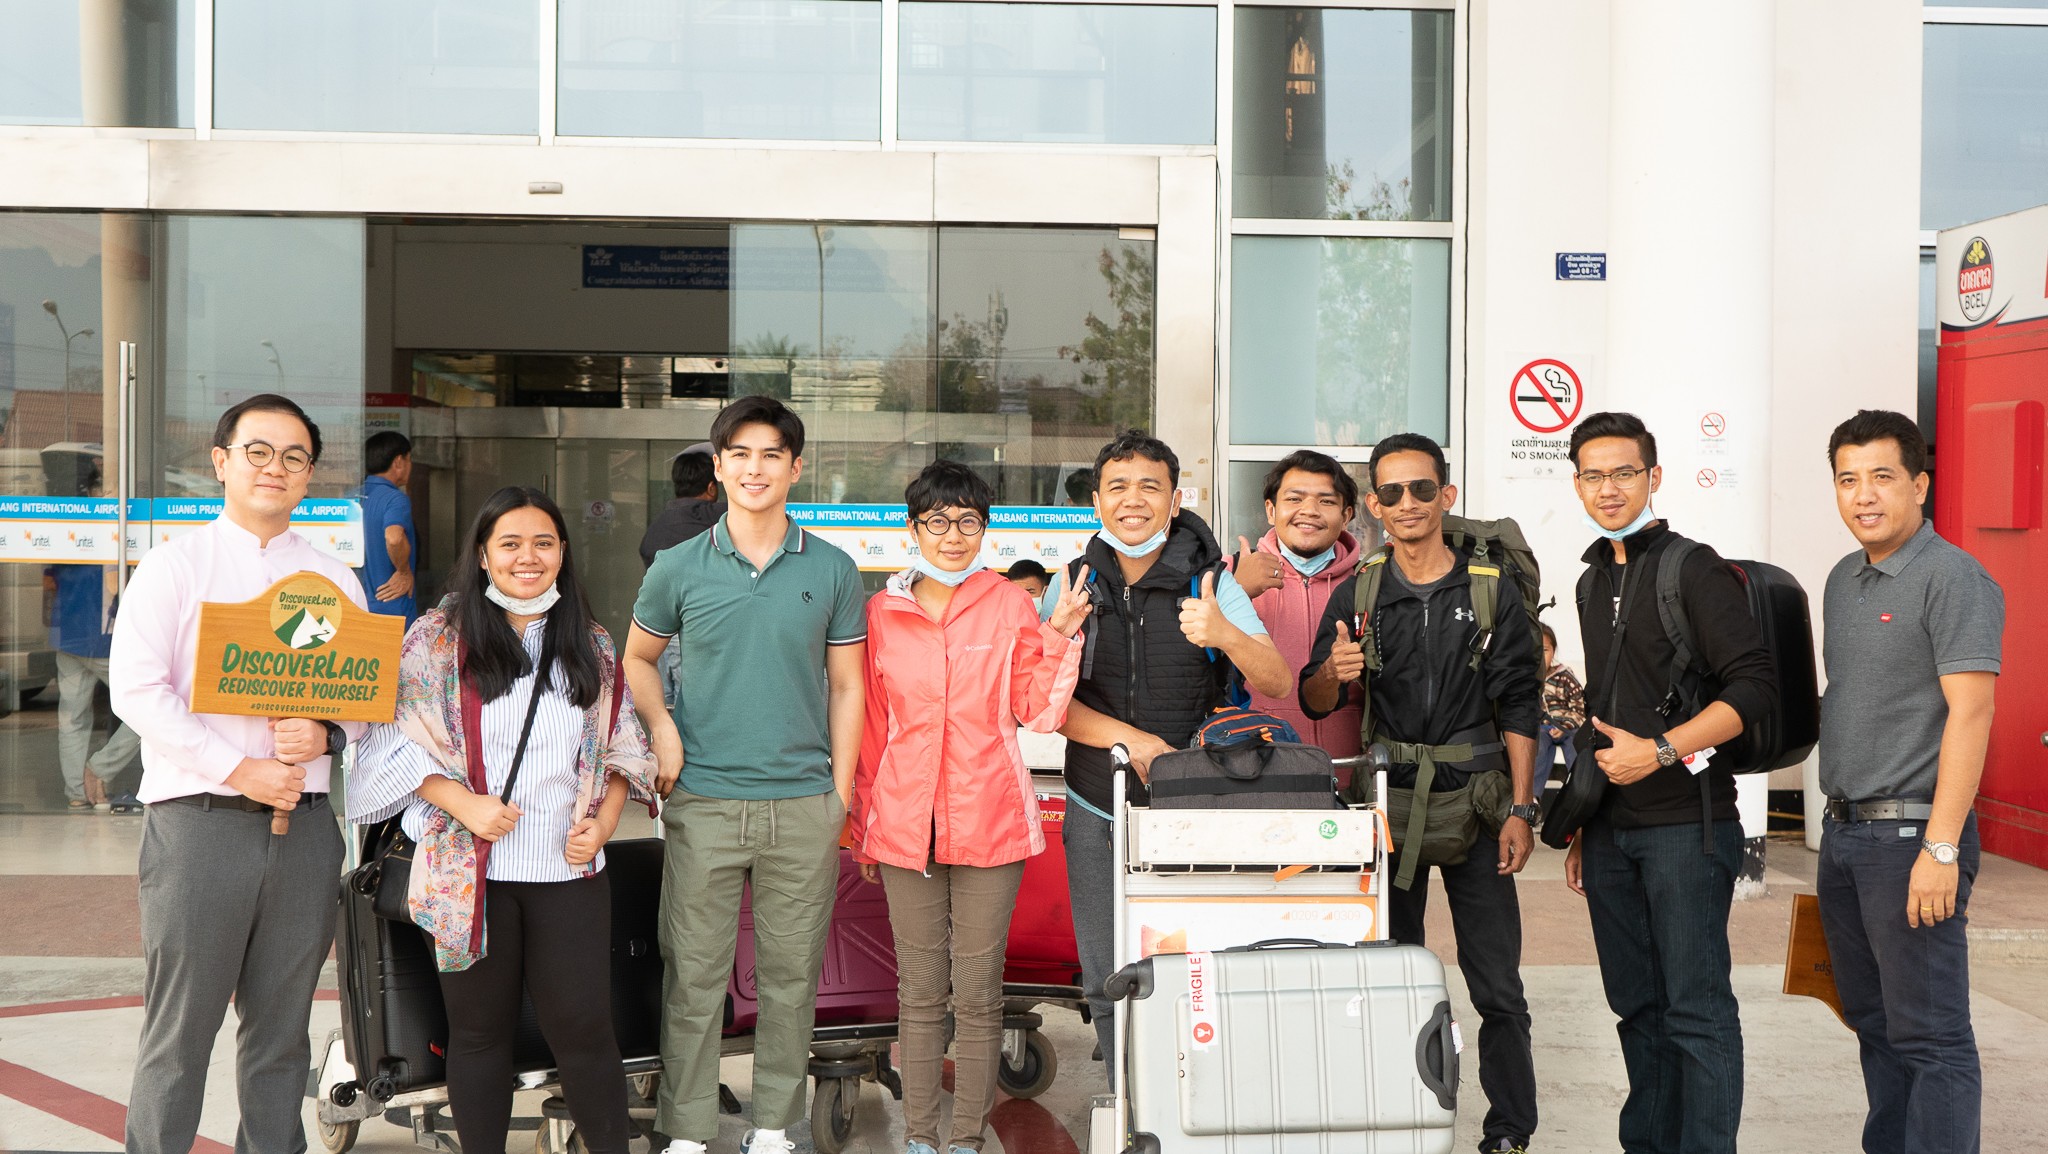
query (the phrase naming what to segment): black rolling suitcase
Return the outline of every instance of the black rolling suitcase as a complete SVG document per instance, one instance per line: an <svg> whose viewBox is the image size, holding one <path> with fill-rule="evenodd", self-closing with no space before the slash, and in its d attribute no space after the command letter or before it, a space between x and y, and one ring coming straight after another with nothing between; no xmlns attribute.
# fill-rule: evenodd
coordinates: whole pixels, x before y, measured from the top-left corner
<svg viewBox="0 0 2048 1154"><path fill-rule="evenodd" d="M344 1048L359 1087L377 1101L445 1082L447 1023L431 941L419 927L376 917L369 894L358 893L346 877L341 881L336 953L340 967L339 994ZM659 1053L662 964L657 942L663 842L650 838L613 842L605 850L612 905L611 999L614 1025L623 1058L650 1057ZM553 1069L554 1063L530 1000L523 998L514 1040L515 1068L522 1072Z"/></svg>

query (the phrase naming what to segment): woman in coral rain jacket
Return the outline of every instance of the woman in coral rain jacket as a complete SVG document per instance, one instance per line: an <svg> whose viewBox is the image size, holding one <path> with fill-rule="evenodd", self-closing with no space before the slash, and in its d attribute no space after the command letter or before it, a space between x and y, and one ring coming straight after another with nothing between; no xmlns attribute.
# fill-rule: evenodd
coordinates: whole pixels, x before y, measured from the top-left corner
<svg viewBox="0 0 2048 1154"><path fill-rule="evenodd" d="M956 1022L952 1151L979 1151L995 1093L1002 1023L1001 981L1010 920L1026 859L1045 848L1033 788L1015 737L1018 724L1046 733L1060 728L1078 676L1082 646L1071 641L1090 610L1085 579L1062 597L1048 623L1041 624L1032 598L980 560L994 490L967 466L942 459L925 468L906 490L909 521L920 557L868 602L867 720L849 816L850 841L868 879L885 885L899 962L899 1021L907 1154L936 1154L948 996Z"/></svg>

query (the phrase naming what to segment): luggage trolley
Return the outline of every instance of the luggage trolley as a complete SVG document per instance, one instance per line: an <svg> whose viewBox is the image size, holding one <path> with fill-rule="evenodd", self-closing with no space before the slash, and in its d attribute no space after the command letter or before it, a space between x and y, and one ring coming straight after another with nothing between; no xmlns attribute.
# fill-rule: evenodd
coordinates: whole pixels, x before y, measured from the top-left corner
<svg viewBox="0 0 2048 1154"><path fill-rule="evenodd" d="M437 1064L433 1026L444 1019L431 948L417 929L376 919L366 894L354 892L347 877L341 880L337 951L344 1027L330 1032L308 1081L321 1142L329 1154L345 1154L355 1145L362 1122L379 1116L412 1130L415 1146L448 1154L461 1154L442 1081L408 1078L406 1059ZM861 1081L875 1081L900 1100L902 1085L889 1057L897 1032L893 942L880 889L863 883L849 853L842 851L838 896L820 987L809 1069L815 1087L809 1115L814 1148L822 1154L840 1154L853 1133ZM661 1002L659 958L654 943L663 844L657 839L630 839L607 846L608 872L614 872L613 1020L655 1029L654 1037L636 1041L620 1031L630 1115L642 1137L651 1133L661 1068L656 1052ZM539 1116L514 1116L512 1130L535 1130L535 1154L570 1154L581 1149L559 1083L527 1004L516 1044L524 1061L514 1079L518 1090L548 1092ZM751 1053L755 1011L749 909L743 908L720 1055ZM411 1046L401 1053L381 1044L399 1016L408 1019ZM739 1113L737 1098L720 1086L721 1110ZM371 1069L357 1068L365 1050L379 1057ZM627 889L646 896L620 901Z"/></svg>
<svg viewBox="0 0 2048 1154"><path fill-rule="evenodd" d="M1114 1094L1097 1098L1091 1113L1090 1154L1158 1154L1158 1140L1138 1130L1132 1095L1177 1096L1188 1149L1230 1149L1235 1134L1258 1134L1259 1149L1295 1149L1284 1137L1302 1126L1301 1119L1225 1117L1245 1106L1229 1084L1199 1085L1204 1067L1196 1056L1211 1042L1224 1049L1225 1021L1219 1000L1198 1005L1198 982L1211 989L1249 951L1271 952L1252 967L1319 976L1287 990L1336 989L1367 964L1406 975L1391 1005L1373 989L1319 1001L1263 991L1263 1038L1273 1042L1300 1023L1302 1045L1316 1049L1332 1033L1331 1013L1371 1040L1363 1071L1377 1074L1381 1055L1397 1101L1429 1135L1409 1149L1449 1149L1457 1079L1456 1037L1440 963L1427 950L1391 943L1384 918L1391 840L1386 818L1387 776L1383 750L1335 764L1375 773L1373 801L1334 810L1160 809L1129 804L1126 749L1113 749L1114 937L1108 993L1116 1006L1119 1066ZM1143 1042L1148 1065L1167 1064L1141 1087L1133 1001L1152 993L1153 967L1133 964L1154 957L1190 991L1183 999L1168 998L1147 1018L1156 1027L1164 1015L1179 1015L1169 1033ZM1277 1099L1250 1103L1253 1113L1302 1105ZM1153 1100L1146 1109L1164 1116L1172 1107ZM1330 986L1314 984L1326 970L1334 977ZM1198 979L1198 964L1217 971Z"/></svg>

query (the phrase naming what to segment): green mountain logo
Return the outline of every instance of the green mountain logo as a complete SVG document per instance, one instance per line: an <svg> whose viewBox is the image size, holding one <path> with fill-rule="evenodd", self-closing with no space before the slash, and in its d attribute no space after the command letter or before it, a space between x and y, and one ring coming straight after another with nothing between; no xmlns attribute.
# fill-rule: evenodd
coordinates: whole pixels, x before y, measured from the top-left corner
<svg viewBox="0 0 2048 1154"><path fill-rule="evenodd" d="M332 640L337 630L331 621L301 607L274 631L281 641L295 650L309 650L319 648Z"/></svg>

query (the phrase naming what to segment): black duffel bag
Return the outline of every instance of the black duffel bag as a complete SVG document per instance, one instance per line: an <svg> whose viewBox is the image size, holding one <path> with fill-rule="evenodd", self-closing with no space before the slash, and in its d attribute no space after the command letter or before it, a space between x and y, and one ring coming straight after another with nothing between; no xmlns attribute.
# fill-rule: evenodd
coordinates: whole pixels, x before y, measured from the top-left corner
<svg viewBox="0 0 2048 1154"><path fill-rule="evenodd" d="M1153 809L1343 809L1336 793L1335 770L1329 755L1320 747L1299 743L1262 741L1227 747L1208 747L1173 750L1152 759L1148 787Z"/></svg>

